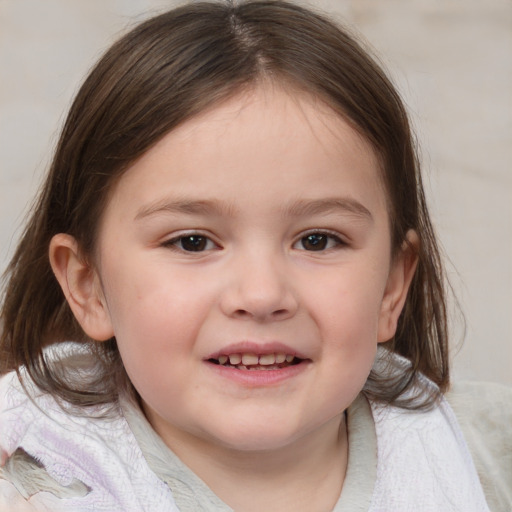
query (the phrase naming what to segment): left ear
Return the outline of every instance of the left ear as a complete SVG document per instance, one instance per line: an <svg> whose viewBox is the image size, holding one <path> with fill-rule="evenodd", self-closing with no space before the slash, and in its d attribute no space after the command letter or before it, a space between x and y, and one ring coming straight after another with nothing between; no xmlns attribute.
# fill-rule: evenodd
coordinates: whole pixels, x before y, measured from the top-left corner
<svg viewBox="0 0 512 512"><path fill-rule="evenodd" d="M409 230L406 235L406 238L392 262L384 294L381 305L378 327L378 343L390 340L395 334L397 328L398 320L404 306L409 288L415 272L418 260L419 240L417 233L413 230Z"/></svg>

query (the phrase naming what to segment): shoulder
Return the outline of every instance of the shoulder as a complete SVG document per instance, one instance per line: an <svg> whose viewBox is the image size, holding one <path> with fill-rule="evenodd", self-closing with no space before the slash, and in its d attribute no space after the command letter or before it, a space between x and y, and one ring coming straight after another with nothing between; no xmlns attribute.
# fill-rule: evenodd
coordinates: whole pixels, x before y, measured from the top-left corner
<svg viewBox="0 0 512 512"><path fill-rule="evenodd" d="M158 509L158 504L167 504L169 510L175 510L169 488L151 472L126 421L120 412L109 415L102 414L102 409L89 408L79 411L65 407L49 394L40 392L27 380L27 393L14 373L0 378L0 502L8 500L10 510L16 510L13 505L26 506L19 511L30 510L28 503L37 503L37 510L65 511L122 510L128 512L138 512Z"/></svg>
<svg viewBox="0 0 512 512"><path fill-rule="evenodd" d="M467 443L472 456L481 482L491 509L498 512L511 510L512 506L512 387L494 383L468 382L454 383L446 397L456 416Z"/></svg>
<svg viewBox="0 0 512 512"><path fill-rule="evenodd" d="M390 405L371 403L377 439L378 458L377 463L377 478L371 510L435 510L452 511L459 510L479 512L489 510L486 504L486 498L465 440L454 413L446 400L443 396L436 405L427 409L423 408L412 410ZM426 378L418 379L417 386L425 387L425 392L433 390L435 385ZM414 389L410 391L413 397L418 396L421 390Z"/></svg>
<svg viewBox="0 0 512 512"><path fill-rule="evenodd" d="M45 503L41 503L39 495L32 498L34 481L44 489L46 481L51 479L41 468L38 462L34 458L31 466L25 463L19 464L20 459L29 459L23 447L26 438L30 438L30 425L37 425L37 413L43 414L29 397L15 373L10 373L0 378L0 510L8 510L14 512L28 512L38 510L48 510ZM57 512L60 508L51 506L53 511ZM36 472L38 477L33 478Z"/></svg>

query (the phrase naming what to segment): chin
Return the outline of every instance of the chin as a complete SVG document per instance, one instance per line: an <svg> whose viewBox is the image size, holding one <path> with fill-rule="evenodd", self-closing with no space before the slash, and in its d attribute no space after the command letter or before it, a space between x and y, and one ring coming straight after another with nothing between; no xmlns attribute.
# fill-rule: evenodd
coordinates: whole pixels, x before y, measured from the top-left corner
<svg viewBox="0 0 512 512"><path fill-rule="evenodd" d="M240 452L268 452L277 451L287 446L293 442L289 437L263 436L259 435L259 436L252 438L247 437L234 439L225 440L223 444L224 447L230 450Z"/></svg>
<svg viewBox="0 0 512 512"><path fill-rule="evenodd" d="M212 437L217 444L234 451L257 452L278 450L286 447L302 437L301 433L293 428L287 428L281 423L268 421L262 424L264 422L256 422L252 424L245 424L236 426L234 423L229 424L222 432L216 432Z"/></svg>

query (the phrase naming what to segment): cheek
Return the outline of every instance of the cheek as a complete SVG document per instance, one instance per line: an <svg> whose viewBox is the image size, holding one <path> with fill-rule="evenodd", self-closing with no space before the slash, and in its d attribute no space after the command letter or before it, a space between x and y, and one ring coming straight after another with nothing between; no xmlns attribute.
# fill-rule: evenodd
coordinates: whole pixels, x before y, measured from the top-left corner
<svg viewBox="0 0 512 512"><path fill-rule="evenodd" d="M354 390L362 388L373 364L377 348L379 318L384 286L382 272L374 273L367 266L365 272L356 272L355 267L341 273L329 283L324 283L323 293L318 293L310 302L312 310L315 311L315 321L319 329L331 374L343 387L355 385Z"/></svg>
<svg viewBox="0 0 512 512"><path fill-rule="evenodd" d="M148 270L131 273L131 279L126 279L129 269L119 266L110 273L104 287L108 309L117 343L127 370L145 366L157 366L176 359L183 351L190 351L193 346L201 320L208 312L208 299L196 289L180 277Z"/></svg>
<svg viewBox="0 0 512 512"><path fill-rule="evenodd" d="M134 285L132 289L125 289L121 300L117 300L112 309L113 324L118 347L126 371L133 385L146 402L149 397L156 400L178 400L181 392L181 384L186 381L185 376L193 370L195 344L198 332L197 328L199 311L198 307L187 296L176 296L175 290L156 286L144 293L145 284L139 287Z"/></svg>
<svg viewBox="0 0 512 512"><path fill-rule="evenodd" d="M172 272L163 265L150 261L145 261L141 258L137 259L105 268L104 290L110 314L115 326L116 337L126 333L129 337L143 330L150 332L158 331L157 326L168 324L174 325L186 321L186 317L197 307L197 298L200 293L193 293L196 287L176 271Z"/></svg>
<svg viewBox="0 0 512 512"><path fill-rule="evenodd" d="M316 311L317 323L338 333L342 332L345 334L344 338L352 333L354 342L358 342L356 334L361 335L365 332L369 337L372 332L376 335L385 284L385 279L382 272L373 272L369 269L358 271L356 265L343 269L333 275L328 276L323 280L317 280L315 287L316 293L310 295L308 301L311 311Z"/></svg>

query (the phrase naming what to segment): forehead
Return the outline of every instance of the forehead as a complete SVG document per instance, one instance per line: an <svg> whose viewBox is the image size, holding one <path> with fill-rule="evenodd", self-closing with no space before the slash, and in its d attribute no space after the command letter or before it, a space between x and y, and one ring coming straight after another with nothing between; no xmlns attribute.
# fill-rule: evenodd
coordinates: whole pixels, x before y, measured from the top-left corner
<svg viewBox="0 0 512 512"><path fill-rule="evenodd" d="M335 147L343 151L347 150L355 156L365 155L377 159L372 147L344 117L319 98L297 88L292 83L288 89L286 83L267 81L247 88L223 101L219 104L215 104L171 132L170 137L174 138L177 144L188 144L193 145L198 137L220 144L227 136L254 141L253 147L259 156L267 147L271 151L271 144L275 146L280 145L282 149L289 148L290 141L294 136L297 141L313 140L323 146L324 151L331 152L332 157L336 157L336 152L330 151ZM257 142L264 142L262 146L257 146ZM236 124L235 130L228 129Z"/></svg>
<svg viewBox="0 0 512 512"><path fill-rule="evenodd" d="M142 203L150 205L171 195L204 199L219 199L219 195L235 204L240 197L246 196L252 201L278 199L280 195L294 201L310 196L312 200L341 193L346 196L371 195L373 202L386 203L378 159L369 143L342 117L324 103L307 94L286 91L280 86L266 85L247 90L185 122L167 134L129 168L114 187L109 209L119 202L133 205Z"/></svg>

